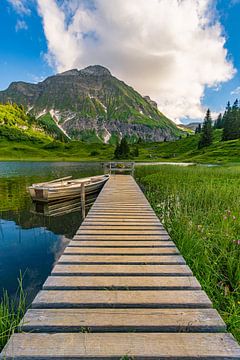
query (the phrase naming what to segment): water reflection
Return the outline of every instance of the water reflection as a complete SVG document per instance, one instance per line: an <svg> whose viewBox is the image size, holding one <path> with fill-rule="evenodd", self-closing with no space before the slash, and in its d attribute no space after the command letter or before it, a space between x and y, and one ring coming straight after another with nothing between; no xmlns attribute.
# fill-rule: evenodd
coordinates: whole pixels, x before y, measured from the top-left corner
<svg viewBox="0 0 240 360"><path fill-rule="evenodd" d="M82 210L81 198L74 198L76 199L71 199L59 201L55 201L47 202L48 203L34 201L32 202L31 211L34 214L41 214L41 215L53 217L60 216L76 212L78 212L78 214L81 214ZM94 202L96 198L98 193L97 192L93 194L91 194L86 196L85 208L88 210Z"/></svg>
<svg viewBox="0 0 240 360"><path fill-rule="evenodd" d="M50 273L55 261L56 261L66 245L76 232L82 221L79 200L75 201L70 204L58 204L56 208L41 209L31 202L30 196L27 191L27 187L33 183L50 180L56 178L71 175L75 178L81 177L98 175L102 173L102 169L100 165L96 164L62 163L42 163L0 162L0 298L4 289L6 289L10 295L14 295L17 289L18 284L17 279L21 270L24 275L24 289L26 290L28 302L31 302L47 277Z"/></svg>

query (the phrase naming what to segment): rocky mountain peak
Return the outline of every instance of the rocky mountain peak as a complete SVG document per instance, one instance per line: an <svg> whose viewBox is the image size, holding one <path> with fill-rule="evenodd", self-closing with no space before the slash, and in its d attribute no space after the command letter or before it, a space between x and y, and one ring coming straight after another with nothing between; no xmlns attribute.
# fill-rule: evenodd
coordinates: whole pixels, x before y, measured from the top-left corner
<svg viewBox="0 0 240 360"><path fill-rule="evenodd" d="M83 74L93 76L111 76L111 72L106 68L100 65L91 65L93 66L89 66L82 70L80 70L80 73Z"/></svg>
<svg viewBox="0 0 240 360"><path fill-rule="evenodd" d="M67 71L66 71L59 74L57 75L62 76L74 76L78 75L78 70L76 69L72 69Z"/></svg>

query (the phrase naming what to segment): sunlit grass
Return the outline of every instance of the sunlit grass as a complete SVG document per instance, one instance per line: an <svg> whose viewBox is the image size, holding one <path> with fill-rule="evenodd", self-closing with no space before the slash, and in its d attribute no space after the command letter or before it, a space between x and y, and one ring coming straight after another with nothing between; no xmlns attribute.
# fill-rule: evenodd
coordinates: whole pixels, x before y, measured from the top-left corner
<svg viewBox="0 0 240 360"><path fill-rule="evenodd" d="M141 167L136 169L136 175L154 209L172 237L190 267L211 299L215 307L220 313L228 326L228 330L240 341L240 171L240 167L206 168L193 166L185 168L170 166L160 167Z"/></svg>
<svg viewBox="0 0 240 360"><path fill-rule="evenodd" d="M7 342L10 337L17 329L19 324L25 313L26 309L26 298L23 289L22 280L22 276L20 276L19 281L19 285L17 293L13 299L10 298L7 292L4 293L2 300L0 303L0 352Z"/></svg>

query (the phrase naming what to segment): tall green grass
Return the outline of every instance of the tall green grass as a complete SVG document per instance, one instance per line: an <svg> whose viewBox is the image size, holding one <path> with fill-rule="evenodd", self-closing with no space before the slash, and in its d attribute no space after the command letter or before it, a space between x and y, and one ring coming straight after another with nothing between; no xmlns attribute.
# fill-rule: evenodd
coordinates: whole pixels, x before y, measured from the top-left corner
<svg viewBox="0 0 240 360"><path fill-rule="evenodd" d="M185 168L175 166L152 166L136 168L136 176L138 181L143 188L149 200L160 219L167 229L190 267L211 299L215 308L219 311L228 326L228 330L234 334L240 343L240 167L224 168L207 168L194 166Z"/></svg>
<svg viewBox="0 0 240 360"><path fill-rule="evenodd" d="M0 303L0 352L7 342L11 335L15 332L18 327L20 322L24 315L26 310L26 299L23 288L22 280L22 276L20 276L19 280L19 284L18 291L13 299L11 299L6 291L4 293L2 299Z"/></svg>

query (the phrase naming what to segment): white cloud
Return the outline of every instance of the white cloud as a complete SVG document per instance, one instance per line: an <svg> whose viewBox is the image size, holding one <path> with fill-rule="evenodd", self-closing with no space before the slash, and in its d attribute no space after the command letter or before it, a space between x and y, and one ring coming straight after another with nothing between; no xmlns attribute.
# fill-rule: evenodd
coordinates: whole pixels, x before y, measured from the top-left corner
<svg viewBox="0 0 240 360"><path fill-rule="evenodd" d="M25 21L21 20L18 20L15 27L16 32L18 32L20 30L27 30L28 28L28 27Z"/></svg>
<svg viewBox="0 0 240 360"><path fill-rule="evenodd" d="M31 12L28 6L27 1L28 0L8 0L8 1L12 6L18 14L23 15L30 15L31 13ZM29 1L28 2L29 4Z"/></svg>
<svg viewBox="0 0 240 360"><path fill-rule="evenodd" d="M240 86L238 87L232 91L231 90L231 95L240 95Z"/></svg>
<svg viewBox="0 0 240 360"><path fill-rule="evenodd" d="M80 0L62 0L61 7L56 0L38 0L39 12L43 19L44 30L48 43L48 60L57 71L62 71L72 68L82 68L91 64L99 64L107 67L118 77L134 87L143 95L149 95L158 102L159 108L167 115L176 120L181 117L200 118L204 116L205 111L202 107L201 102L206 87L218 87L221 83L230 80L234 73L233 65L227 58L227 52L224 47L225 41L220 23L216 19L216 15L213 5L214 0L97 0L88 1Z"/></svg>

